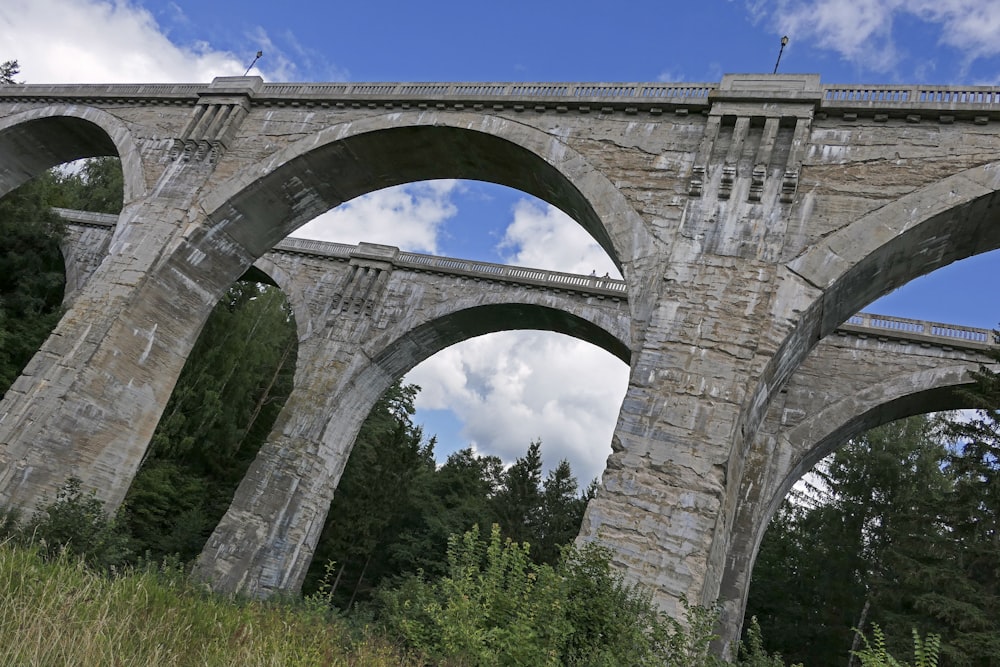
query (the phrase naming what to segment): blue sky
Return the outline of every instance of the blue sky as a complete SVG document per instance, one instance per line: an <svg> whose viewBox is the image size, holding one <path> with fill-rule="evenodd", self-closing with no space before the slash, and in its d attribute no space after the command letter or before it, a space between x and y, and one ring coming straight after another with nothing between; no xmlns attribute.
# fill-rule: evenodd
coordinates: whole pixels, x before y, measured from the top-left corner
<svg viewBox="0 0 1000 667"><path fill-rule="evenodd" d="M488 3L374 1L333 3L183 0L160 2L133 0L5 0L0 7L0 60L19 59L22 79L28 83L195 82L244 73L259 49L264 53L252 70L269 81L718 81L724 73L773 71L782 35L790 36L778 71L819 73L824 83L929 83L949 85L1000 85L1000 0L737 0L598 2L592 0ZM421 385L418 417L429 435L438 434L441 454L467 444L509 460L523 453L532 438L541 438L546 466L568 457L582 482L601 473L627 378L627 368L603 352L554 334L508 333L474 339L438 354L406 376ZM483 183L447 181L407 185L347 203L299 232L340 242L375 241L414 251L588 273L613 269L609 259L565 215L522 193ZM984 327L1000 324L1000 297L996 288L1000 254L995 252L958 263L920 279L868 307L873 312Z"/></svg>

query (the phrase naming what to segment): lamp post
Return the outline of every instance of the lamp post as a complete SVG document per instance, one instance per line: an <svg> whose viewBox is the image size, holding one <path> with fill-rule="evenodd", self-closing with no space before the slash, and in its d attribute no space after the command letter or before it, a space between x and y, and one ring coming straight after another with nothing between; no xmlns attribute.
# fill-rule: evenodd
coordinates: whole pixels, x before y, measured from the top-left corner
<svg viewBox="0 0 1000 667"><path fill-rule="evenodd" d="M263 55L262 50L258 50L255 57L248 67L244 76L248 75L253 66L257 61ZM780 54L779 57L780 60Z"/></svg>
<svg viewBox="0 0 1000 667"><path fill-rule="evenodd" d="M781 56L786 45L788 44L789 40L788 35L781 37L781 45L776 63L774 69L774 74L777 74L778 66L780 62Z"/></svg>

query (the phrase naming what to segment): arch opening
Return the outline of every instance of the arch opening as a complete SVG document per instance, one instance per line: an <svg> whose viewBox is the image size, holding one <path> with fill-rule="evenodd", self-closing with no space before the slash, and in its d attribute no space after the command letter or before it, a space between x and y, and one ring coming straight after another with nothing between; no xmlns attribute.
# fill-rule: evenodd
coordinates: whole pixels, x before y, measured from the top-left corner
<svg viewBox="0 0 1000 667"><path fill-rule="evenodd" d="M122 171L117 158L98 158L71 165L63 164L42 172L0 198L0 303L3 346L0 379L3 393L41 346L57 324L68 300L87 280L105 254L110 232L101 226L91 229L71 224L64 214L65 209L82 209L96 213L117 213L122 208Z"/></svg>
<svg viewBox="0 0 1000 667"><path fill-rule="evenodd" d="M266 439L292 390L298 350L295 313L274 279L256 267L231 286L209 316L179 376L138 471L125 498L127 528L140 550L156 559L177 556L185 563L195 559L231 502L237 487Z"/></svg>
<svg viewBox="0 0 1000 667"><path fill-rule="evenodd" d="M796 663L814 664L848 659L849 651L863 648L855 643L855 627L870 637L873 622L882 627L893 655L909 654L913 646L911 632L915 627L923 637L932 632L954 637L964 635L969 617L941 615L942 605L969 602L957 584L963 564L945 574L933 568L962 561L967 548L955 532L967 519L954 490L964 474L954 465L963 457L961 441L942 428L931 411L968 406L954 387L942 387L887 403L844 425L809 453L816 460L790 492L777 498L769 512L769 519L758 535L747 585L744 630L753 616L761 627L766 649Z"/></svg>
<svg viewBox="0 0 1000 667"><path fill-rule="evenodd" d="M470 115L468 119L402 113L331 128L283 150L264 168L265 174L233 179L205 202L213 235L222 231L256 257L290 233L321 214L359 196L393 186L422 181L448 179L483 181L516 189L554 205L582 226L620 267L629 254L616 246L625 240L621 230L616 238L613 218L629 217L630 211L610 184L594 185L594 173L581 158L546 134L520 127L515 129L495 119ZM595 192L584 193L583 189L612 192L611 196L596 197Z"/></svg>
<svg viewBox="0 0 1000 667"><path fill-rule="evenodd" d="M312 591L330 559L336 565L330 579L337 582L336 599L343 609L371 593L381 580L421 569L435 576L443 564L448 535L463 533L478 522L482 531L497 522L506 536L531 543L533 557L548 563L558 555L558 546L576 538L586 505L593 492L591 480L598 477L610 450L611 436L627 380L627 365L582 339L578 323L576 335L557 334L552 313L516 317L510 309L494 308L494 317L475 312L462 314L461 323L481 322L480 330L495 329L503 312L507 328L531 325L531 330L511 330L472 336L467 330L462 342L451 344L454 329L439 326L417 336L438 339L440 351L423 360L387 391L390 401L417 384L421 391L410 395L410 410L397 413L395 427L374 435L385 418L386 394L379 399L355 440L303 589ZM534 461L535 477L513 492L511 487L530 464ZM515 492L535 521L510 509ZM479 422L457 433L447 426L469 419ZM532 347L534 358L513 360L522 346ZM358 539L377 523L379 539ZM403 364L386 363L394 375L414 361ZM379 509L367 512L353 511L360 503ZM416 561L413 544L423 545ZM426 400L429 382L435 395ZM368 528L355 530L354 523L362 523ZM549 431L537 428L548 421ZM436 407L427 411L422 402Z"/></svg>

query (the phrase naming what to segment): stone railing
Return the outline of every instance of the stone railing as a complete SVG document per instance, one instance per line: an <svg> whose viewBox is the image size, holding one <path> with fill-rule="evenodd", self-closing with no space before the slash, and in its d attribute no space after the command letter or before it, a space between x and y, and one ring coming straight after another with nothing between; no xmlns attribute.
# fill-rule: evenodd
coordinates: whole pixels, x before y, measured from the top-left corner
<svg viewBox="0 0 1000 667"><path fill-rule="evenodd" d="M342 106L354 105L397 106L441 106L445 108L543 108L587 110L645 110L654 112L662 107L707 108L714 98L751 93L755 90L775 93L775 99L782 99L781 81L790 75L726 75L722 83L591 82L587 83L546 82L370 83L265 83L255 77L221 77L208 84L26 84L0 85L0 99L40 99L45 101L90 100L111 103L139 100L194 103L201 95L225 90L230 85L253 96L254 104ZM974 117L976 112L1000 111L1000 87L974 86L957 87L910 85L819 85L817 75L802 75L812 81L806 87L813 91L820 110L922 112L961 112ZM738 83L741 79L747 79L742 88ZM767 85L772 77L775 88Z"/></svg>
<svg viewBox="0 0 1000 667"><path fill-rule="evenodd" d="M624 280L607 277L590 276L469 260L400 251L395 247L364 244L359 246L288 237L275 246L276 251L343 259L367 255L365 248L379 247L386 251L380 256L395 267L423 272L468 276L474 278L529 284L549 289L600 294L622 299L626 298L626 285Z"/></svg>
<svg viewBox="0 0 1000 667"><path fill-rule="evenodd" d="M860 313L851 317L839 328L840 332L883 338L901 339L922 344L979 349L987 349L1000 343L992 330L957 325L866 313Z"/></svg>
<svg viewBox="0 0 1000 667"><path fill-rule="evenodd" d="M424 272L459 275L480 279L495 280L538 286L542 288L592 294L627 300L626 281L607 277L589 276L400 251L394 247L369 244L353 245L292 237L288 237L275 246L274 251L295 254L302 254L347 261L354 257L376 257L389 262L395 267ZM869 337L902 340L928 345L985 350L1000 343L992 330L957 325L866 313L858 313L837 328L840 333ZM114 227L118 216L59 208L54 208L68 223L86 226ZM370 248L378 249L375 253L368 253Z"/></svg>

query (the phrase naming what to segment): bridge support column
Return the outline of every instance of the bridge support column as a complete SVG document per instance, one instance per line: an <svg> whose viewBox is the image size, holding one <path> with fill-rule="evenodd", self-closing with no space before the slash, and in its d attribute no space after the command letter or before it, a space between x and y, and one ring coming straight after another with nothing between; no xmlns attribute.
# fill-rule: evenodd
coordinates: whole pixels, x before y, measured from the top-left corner
<svg viewBox="0 0 1000 667"><path fill-rule="evenodd" d="M333 340L315 336L301 343L297 360L296 385L268 438L240 484L230 506L196 561L193 577L209 583L215 591L265 597L280 591L300 590L322 530L331 501L358 432L375 402L396 378L366 376L364 383L355 383L358 369L367 366L367 358L359 352L368 328L364 324Z"/></svg>
<svg viewBox="0 0 1000 667"><path fill-rule="evenodd" d="M713 605L718 601L723 575L733 540L733 521L741 482L747 463L748 446L772 397L795 365L794 356L804 352L784 343L819 292L792 276L751 261L719 258L687 266L677 263L668 270L667 281L680 274L687 294L665 290L647 316L633 314L633 321L649 322L637 335L641 348L634 352L629 386L622 406L601 488L587 509L578 542L600 541L614 549L613 562L629 579L651 589L655 601L670 617L683 618L682 599L693 605Z"/></svg>
<svg viewBox="0 0 1000 667"><path fill-rule="evenodd" d="M178 376L204 322L222 291L241 270L237 265L250 260L234 257L233 244L229 243L208 271L187 253L177 234L190 222L190 200L205 176L203 168L180 169L165 176L157 196L128 206L120 215L120 229L105 259L50 336L0 402L0 504L32 511L37 505L54 500L55 494L71 475L80 478L85 489L93 491L109 511L119 506L136 472Z"/></svg>

